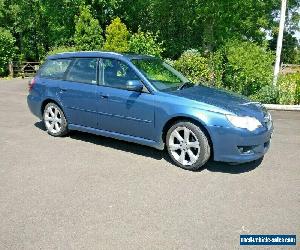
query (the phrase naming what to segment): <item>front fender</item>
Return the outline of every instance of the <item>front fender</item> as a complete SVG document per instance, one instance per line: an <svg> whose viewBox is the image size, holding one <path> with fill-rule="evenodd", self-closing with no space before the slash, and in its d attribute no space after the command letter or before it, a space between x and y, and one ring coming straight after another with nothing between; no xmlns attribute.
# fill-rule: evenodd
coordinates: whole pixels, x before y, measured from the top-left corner
<svg viewBox="0 0 300 250"><path fill-rule="evenodd" d="M163 143L163 137L165 129L171 122L180 119L188 119L193 120L199 123L206 128L208 132L210 131L209 127L227 127L230 125L224 114L216 112L193 107L186 106L182 105L183 106L175 105L177 106L170 107L158 108L155 121L156 130L161 132L157 136L156 140Z"/></svg>

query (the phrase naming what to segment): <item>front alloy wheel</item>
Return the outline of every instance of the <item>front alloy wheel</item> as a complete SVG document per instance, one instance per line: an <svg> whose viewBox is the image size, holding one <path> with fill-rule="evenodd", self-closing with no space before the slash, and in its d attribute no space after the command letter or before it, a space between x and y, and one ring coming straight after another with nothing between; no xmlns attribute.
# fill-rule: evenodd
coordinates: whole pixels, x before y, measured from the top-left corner
<svg viewBox="0 0 300 250"><path fill-rule="evenodd" d="M166 140L168 153L175 164L182 168L190 170L196 170L203 166L206 163L210 156L210 147L207 138L203 132L199 127L192 123L188 121L181 121L173 125L168 131Z"/></svg>

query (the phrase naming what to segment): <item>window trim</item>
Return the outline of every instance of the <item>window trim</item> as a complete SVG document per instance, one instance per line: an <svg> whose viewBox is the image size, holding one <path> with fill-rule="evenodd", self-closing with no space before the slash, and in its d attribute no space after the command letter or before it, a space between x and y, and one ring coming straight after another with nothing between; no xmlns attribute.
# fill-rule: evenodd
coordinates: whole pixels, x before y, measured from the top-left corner
<svg viewBox="0 0 300 250"><path fill-rule="evenodd" d="M104 83L104 73L103 60L114 60L120 62L124 64L134 72L143 85L144 86L142 91L139 93L144 93L151 94L151 93L147 87L144 82L141 78L136 72L134 68L126 62L122 60L116 58L106 57L99 57L98 59L99 77L98 85L102 87L106 87L116 89L124 90L130 92L134 92L125 88L120 87L116 87L109 85L102 84Z"/></svg>
<svg viewBox="0 0 300 250"><path fill-rule="evenodd" d="M103 69L103 60L106 59L115 60L123 63L135 72L135 73L143 85L144 87L141 93L152 94L154 94L149 88L145 82L138 73L137 74L138 69L135 69L134 65L132 66L127 62L123 60L117 58L109 57L66 57L68 58L63 58L47 59L47 61L52 60L52 61L61 60L71 60L71 61L66 70L64 73L62 78L54 78L44 77L40 76L40 72L42 69L44 65L40 68L37 74L39 77L51 80L65 81L68 81L74 83L87 84L96 86L107 87L115 89L118 89L127 91L132 92L132 91L125 88L120 88L107 85L103 85L103 76L104 78ZM75 81L67 80L66 77L74 63L76 59L97 59L97 83L95 84L91 83L79 82Z"/></svg>
<svg viewBox="0 0 300 250"><path fill-rule="evenodd" d="M97 57L70 57L71 61L72 60L69 66L65 72L62 80L64 81L68 81L68 82L84 84L92 85L96 86L99 85L99 58ZM76 60L80 60L78 59L96 59L96 83L92 83L76 81L69 80L67 79L67 75L68 75L73 65L75 64Z"/></svg>

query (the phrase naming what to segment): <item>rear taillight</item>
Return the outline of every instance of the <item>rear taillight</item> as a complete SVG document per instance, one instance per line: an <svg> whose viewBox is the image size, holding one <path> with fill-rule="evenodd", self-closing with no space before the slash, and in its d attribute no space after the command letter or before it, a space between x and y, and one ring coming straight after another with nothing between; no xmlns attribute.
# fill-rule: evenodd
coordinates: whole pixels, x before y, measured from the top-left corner
<svg viewBox="0 0 300 250"><path fill-rule="evenodd" d="M29 91L31 91L36 82L36 79L34 78L30 81L29 82L28 87Z"/></svg>

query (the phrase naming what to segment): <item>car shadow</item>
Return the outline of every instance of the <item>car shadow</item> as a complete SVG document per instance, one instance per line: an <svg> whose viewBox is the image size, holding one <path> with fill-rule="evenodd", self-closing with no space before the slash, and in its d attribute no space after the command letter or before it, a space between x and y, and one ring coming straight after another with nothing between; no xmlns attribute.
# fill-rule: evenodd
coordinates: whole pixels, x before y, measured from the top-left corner
<svg viewBox="0 0 300 250"><path fill-rule="evenodd" d="M238 164L232 164L224 162L209 161L206 165L205 168L209 171L213 172L217 172L233 174L239 174L249 172L257 168L261 163L263 159L263 158L258 159L258 160L246 163Z"/></svg>
<svg viewBox="0 0 300 250"><path fill-rule="evenodd" d="M69 135L71 139L80 140L86 142L91 143L102 146L112 148L116 150L118 150L128 152L146 157L152 158L158 160L165 159L165 152L163 151L157 150L153 148L137 144L124 141L96 135L77 131L72 131L70 135Z"/></svg>
<svg viewBox="0 0 300 250"><path fill-rule="evenodd" d="M170 159L166 159L168 155L163 151L157 150L153 148L141 145L120 140L110 138L93 134L77 131L70 131L70 133L66 136L68 136L73 139L91 143L102 146L111 148L122 151L128 152L146 157L152 158L158 160L164 159L170 162ZM40 122L36 122L34 125L38 128L44 131L46 131L44 124L41 120Z"/></svg>
<svg viewBox="0 0 300 250"><path fill-rule="evenodd" d="M46 131L45 125L44 125L43 121L38 121L40 122L37 122L33 125L36 127L40 129L41 130Z"/></svg>
<svg viewBox="0 0 300 250"><path fill-rule="evenodd" d="M110 138L87 133L78 131L71 131L68 136L73 139L95 144L98 145L111 148L122 151L129 152L134 154L159 160L163 159L168 162L172 164L172 162L166 150L162 151L149 147L138 144ZM240 164L232 164L224 162L218 162L210 160L200 169L194 172L200 172L206 169L212 172L216 172L234 174L239 174L251 171L258 167L262 163L263 158L252 162ZM44 131L46 131L45 127L42 121L40 121L33 124L38 128Z"/></svg>

